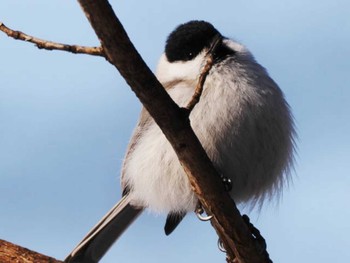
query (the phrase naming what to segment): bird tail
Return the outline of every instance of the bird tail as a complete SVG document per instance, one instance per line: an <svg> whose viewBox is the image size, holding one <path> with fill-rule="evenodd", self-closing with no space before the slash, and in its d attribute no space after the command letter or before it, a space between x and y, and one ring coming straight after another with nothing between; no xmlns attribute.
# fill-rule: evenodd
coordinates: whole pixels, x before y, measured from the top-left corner
<svg viewBox="0 0 350 263"><path fill-rule="evenodd" d="M86 236L67 257L64 262L69 263L78 263L76 262L93 263L98 262L112 245L141 213L144 209L130 205L129 195L125 195L101 220Z"/></svg>

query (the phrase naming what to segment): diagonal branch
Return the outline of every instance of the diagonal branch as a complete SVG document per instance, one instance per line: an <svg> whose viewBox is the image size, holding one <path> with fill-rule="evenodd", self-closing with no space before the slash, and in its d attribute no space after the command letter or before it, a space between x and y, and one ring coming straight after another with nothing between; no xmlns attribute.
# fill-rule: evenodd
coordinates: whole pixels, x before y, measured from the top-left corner
<svg viewBox="0 0 350 263"><path fill-rule="evenodd" d="M100 40L108 60L116 67L159 126L173 147L189 179L193 189L208 214L213 216L212 223L223 243L230 261L236 256L236 261L240 263L262 263L269 262L257 249L253 237L233 201L225 190L219 176L196 136L191 128L187 110L180 109L170 97L145 63L129 39L124 29L107 0L78 0L95 32Z"/></svg>
<svg viewBox="0 0 350 263"><path fill-rule="evenodd" d="M14 30L11 29L7 27L1 22L0 23L0 31L2 31L8 35L10 37L15 39L29 42L35 44L39 49L52 50L58 50L65 51L77 54L85 54L104 57L105 55L103 51L102 47L90 47L75 45L69 45L45 40L28 35L20 31Z"/></svg>

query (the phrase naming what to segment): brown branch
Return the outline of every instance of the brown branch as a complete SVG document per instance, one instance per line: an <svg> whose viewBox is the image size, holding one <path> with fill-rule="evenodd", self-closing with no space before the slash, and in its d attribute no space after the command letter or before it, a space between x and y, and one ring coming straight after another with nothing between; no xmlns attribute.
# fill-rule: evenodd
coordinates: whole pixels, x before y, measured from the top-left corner
<svg viewBox="0 0 350 263"><path fill-rule="evenodd" d="M37 38L26 34L20 31L13 30L7 27L1 22L0 23L0 31L4 32L5 33L10 37L15 39L29 42L35 44L39 49L52 50L58 50L65 51L77 54L85 54L105 57L102 47L90 47L75 45L70 45L59 43L57 43Z"/></svg>
<svg viewBox="0 0 350 263"><path fill-rule="evenodd" d="M194 93L189 103L187 104L186 109L189 109L187 110L192 111L195 105L199 102L201 94L202 94L204 84L207 76L213 64L213 59L211 55L209 55L207 59L206 63L203 68L198 79L197 85Z"/></svg>
<svg viewBox="0 0 350 263"><path fill-rule="evenodd" d="M220 37L217 37L214 41L213 45L210 48L207 52L206 57L206 63L202 69L198 79L197 85L194 93L190 101L187 105L186 108L190 111L192 111L195 105L199 102L203 89L203 88L206 78L214 63L213 53L218 46L219 42L221 41Z"/></svg>
<svg viewBox="0 0 350 263"><path fill-rule="evenodd" d="M225 190L219 175L215 170L211 162L191 128L188 116L188 111L179 108L170 97L145 63L129 39L123 27L113 11L107 0L78 0L88 19L99 39L109 61L116 67L162 130L174 149L191 183L192 187L207 213L214 216L212 222L227 252L228 257L232 261L235 255L238 263L263 263L268 261L256 248L253 237L233 201Z"/></svg>
<svg viewBox="0 0 350 263"><path fill-rule="evenodd" d="M21 247L9 242L2 240L0 240L0 262L3 263L14 263L12 262L21 263L63 263L63 262L39 253L33 251L26 248Z"/></svg>

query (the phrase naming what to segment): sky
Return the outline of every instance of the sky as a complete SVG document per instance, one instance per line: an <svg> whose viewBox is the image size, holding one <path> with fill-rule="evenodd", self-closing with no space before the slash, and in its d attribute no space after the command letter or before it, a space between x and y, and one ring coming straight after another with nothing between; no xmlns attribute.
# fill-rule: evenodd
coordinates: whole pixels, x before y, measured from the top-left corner
<svg viewBox="0 0 350 263"><path fill-rule="evenodd" d="M195 19L210 21L222 34L245 44L280 86L293 110L298 134L298 151L292 183L285 189L282 200L265 205L260 211L245 211L266 239L270 256L274 262L347 262L350 257L350 211L349 207L350 193L350 88L350 2L346 0L245 1L241 0L219 1L119 1L113 0L111 4L139 52L151 69L155 69L167 36L177 25ZM63 52L39 50L31 44L11 39L0 33L0 238L59 259L64 259L87 232L113 205L120 197L119 177L121 164L129 138L138 118L140 103L115 68L102 58L85 55L75 55ZM103 259L102 263L117 262L225 262L224 255L216 248L217 236L209 223L200 222L194 215L188 215L173 234L167 237L163 231L165 216L146 212L134 223ZM0 9L0 21L10 27L38 37L62 43L95 46L100 44L76 1L3 0Z"/></svg>

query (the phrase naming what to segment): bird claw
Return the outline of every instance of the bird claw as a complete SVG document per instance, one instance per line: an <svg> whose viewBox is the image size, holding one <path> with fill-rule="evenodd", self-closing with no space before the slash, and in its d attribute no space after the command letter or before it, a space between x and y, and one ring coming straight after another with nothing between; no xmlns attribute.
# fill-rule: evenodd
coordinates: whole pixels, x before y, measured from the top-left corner
<svg viewBox="0 0 350 263"><path fill-rule="evenodd" d="M251 233L254 238L255 242L255 244L260 254L267 253L266 248L267 250L267 245L265 240L258 229L251 223L249 217L246 215L242 215L242 218L248 227Z"/></svg>
<svg viewBox="0 0 350 263"><path fill-rule="evenodd" d="M201 204L199 203L198 202L196 209L195 208L195 213L200 220L203 221L207 221L211 220L213 216L211 215L203 216L203 215L205 212Z"/></svg>
<svg viewBox="0 0 350 263"><path fill-rule="evenodd" d="M221 239L219 237L217 244L218 248L221 252L226 253L227 252L223 245L223 243Z"/></svg>

